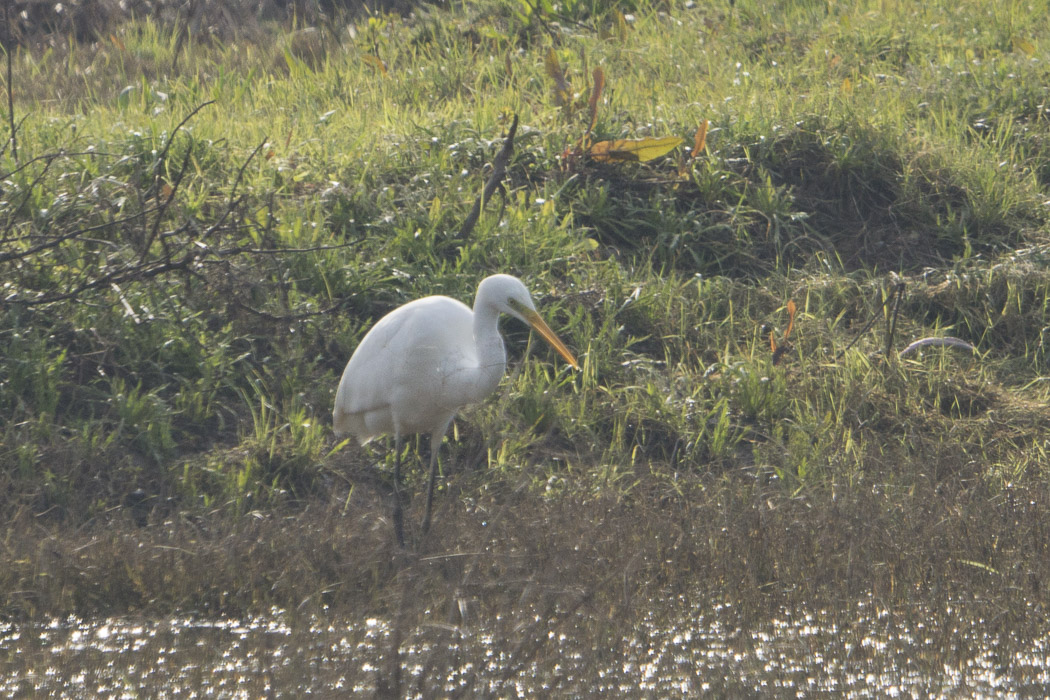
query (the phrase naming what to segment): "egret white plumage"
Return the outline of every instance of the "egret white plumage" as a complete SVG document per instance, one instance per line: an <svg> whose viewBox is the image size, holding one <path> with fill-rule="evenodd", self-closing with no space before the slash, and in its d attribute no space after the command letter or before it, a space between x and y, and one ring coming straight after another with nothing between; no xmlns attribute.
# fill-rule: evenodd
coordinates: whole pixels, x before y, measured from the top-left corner
<svg viewBox="0 0 1050 700"><path fill-rule="evenodd" d="M346 365L336 395L333 415L335 435L351 434L363 444L380 435L392 433L395 439L395 486L394 527L399 543L403 544L402 508L399 487L402 440L407 434L429 433L431 437L430 468L422 532L428 532L440 443L459 408L482 400L494 390L505 372L506 354L498 326L499 313L506 313L533 327L573 367L579 369L575 357L538 314L526 286L514 276L499 274L487 277L479 284L472 310L463 303L445 296L429 296L406 303L387 314L369 330Z"/></svg>

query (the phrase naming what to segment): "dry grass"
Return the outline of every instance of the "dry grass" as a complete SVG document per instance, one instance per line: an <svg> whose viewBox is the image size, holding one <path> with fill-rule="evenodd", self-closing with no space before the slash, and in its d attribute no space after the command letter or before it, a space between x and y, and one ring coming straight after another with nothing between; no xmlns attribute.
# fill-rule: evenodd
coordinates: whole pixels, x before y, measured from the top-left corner
<svg viewBox="0 0 1050 700"><path fill-rule="evenodd" d="M152 513L147 527L138 527L126 509L79 525L44 522L25 511L10 522L4 536L3 609L12 617L149 611L160 614L192 609L204 614L240 614L277 608L310 613L384 615L406 620L443 619L458 625L461 608L491 620L514 610L523 614L539 603L553 611L583 604L592 616L630 618L645 612L650 601L677 594L708 594L757 611L782 604L858 599L869 594L886 603L934 603L963 591L975 600L986 600L1000 616L1027 598L1043 598L1050 580L1050 524L1040 515L1050 509L1048 489L1035 486L992 494L969 474L944 474L927 461L927 474L907 473L901 465L885 465L897 477L871 482L869 489L830 487L827 499L815 500L803 492L787 500L766 475L743 471L700 479L684 478L678 493L668 492L665 481L641 478L631 496L575 496L545 499L521 488L477 498L441 497L432 534L405 551L394 545L384 487L364 478L346 493L293 510L256 512L234 519L221 510L193 515Z"/></svg>

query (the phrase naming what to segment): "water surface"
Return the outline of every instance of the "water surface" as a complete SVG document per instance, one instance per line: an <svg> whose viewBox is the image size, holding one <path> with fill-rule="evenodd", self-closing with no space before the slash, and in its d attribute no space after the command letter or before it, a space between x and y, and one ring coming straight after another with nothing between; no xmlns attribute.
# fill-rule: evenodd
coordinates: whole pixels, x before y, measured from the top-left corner
<svg viewBox="0 0 1050 700"><path fill-rule="evenodd" d="M758 624L748 623L731 606L678 600L643 618L628 634L602 638L591 618L582 614L556 624L535 618L517 638L503 620L455 625L439 622L399 631L400 679L393 677L393 623L385 619L335 620L293 618L280 611L241 620L177 617L159 620L124 618L52 620L43 625L0 624L0 694L6 697L101 698L242 698L374 694L380 684L400 684L406 697L463 696L517 697L609 695L623 697L690 697L702 695L805 697L1042 697L1050 694L1050 635L1021 639L1009 634L991 634L988 623L950 605L939 611L916 609L890 611L866 600L835 610L781 609Z"/></svg>

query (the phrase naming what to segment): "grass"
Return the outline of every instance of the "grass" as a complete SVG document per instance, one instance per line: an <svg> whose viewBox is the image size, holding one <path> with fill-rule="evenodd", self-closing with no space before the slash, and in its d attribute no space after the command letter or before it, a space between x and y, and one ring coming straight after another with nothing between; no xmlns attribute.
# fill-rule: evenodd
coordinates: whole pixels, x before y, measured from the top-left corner
<svg viewBox="0 0 1050 700"><path fill-rule="evenodd" d="M998 615L1048 597L1048 349L1050 129L1046 111L1049 34L1027 5L977 2L782 4L570 3L557 7L488 0L399 16L379 14L313 28L259 25L258 34L224 42L193 34L178 51L177 27L145 21L114 26L98 41L11 46L18 153L4 149L0 226L0 508L6 523L0 577L4 617L128 611L379 610L421 620L467 588L493 614L540 586L540 620L558 608L632 612L665 590L698 590L761 610L773 601L974 597ZM464 411L445 450L434 532L416 551L396 552L387 518L391 455L334 442L329 420L337 377L373 321L408 299L438 292L469 301L480 278L496 270L523 276L549 323L578 354L583 370L573 373L515 323L504 324L512 369L493 399ZM592 138L692 137L708 119L706 146L647 163L595 163L578 154L596 66L606 75ZM470 237L455 238L514 113L521 124L503 198L490 203ZM974 356L939 347L897 358L911 339L953 335L978 347ZM560 98L544 62L553 50L573 95ZM799 308L786 351L773 363L770 334L783 346L790 299ZM408 493L421 493L423 470L408 469Z"/></svg>

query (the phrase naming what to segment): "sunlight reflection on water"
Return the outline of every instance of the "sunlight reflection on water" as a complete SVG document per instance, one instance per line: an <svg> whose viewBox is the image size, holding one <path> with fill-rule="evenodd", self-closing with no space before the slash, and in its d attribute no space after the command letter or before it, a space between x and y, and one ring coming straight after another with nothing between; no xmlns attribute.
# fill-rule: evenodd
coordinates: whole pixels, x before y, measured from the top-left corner
<svg viewBox="0 0 1050 700"><path fill-rule="evenodd" d="M521 697L611 694L622 697L683 697L707 694L864 697L1044 697L1050 689L1050 637L1022 640L989 635L982 620L965 620L950 607L938 614L897 616L866 601L845 612L782 610L763 623L742 627L731 605L686 605L689 614L646 618L630 635L602 643L579 641L566 626L544 632L540 651L521 664L519 645L482 627L460 629L438 624L446 636L436 637L425 629L402 632L400 649L404 695L411 697L458 693ZM380 674L389 671L390 622L373 618L359 621L295 620L276 610L269 615L237 620L208 620L189 617L160 620L67 618L34 625L0 624L0 695L8 697L100 698L167 697L253 698L268 695L375 693ZM454 669L434 662L436 652L457 660Z"/></svg>

